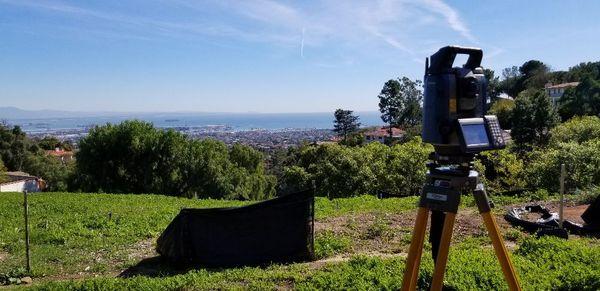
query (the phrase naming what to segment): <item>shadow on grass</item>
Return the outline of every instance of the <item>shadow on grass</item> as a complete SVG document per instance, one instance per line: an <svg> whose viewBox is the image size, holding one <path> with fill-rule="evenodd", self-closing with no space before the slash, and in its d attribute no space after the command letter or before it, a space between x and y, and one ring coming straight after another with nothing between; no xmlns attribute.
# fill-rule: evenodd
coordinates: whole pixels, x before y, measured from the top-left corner
<svg viewBox="0 0 600 291"><path fill-rule="evenodd" d="M197 269L192 266L188 265L178 265L170 263L162 258L160 255L155 257L147 258L142 260L135 265L126 269L120 273L118 277L123 278L128 278L136 276L155 277L167 277L182 274L184 274L193 269Z"/></svg>

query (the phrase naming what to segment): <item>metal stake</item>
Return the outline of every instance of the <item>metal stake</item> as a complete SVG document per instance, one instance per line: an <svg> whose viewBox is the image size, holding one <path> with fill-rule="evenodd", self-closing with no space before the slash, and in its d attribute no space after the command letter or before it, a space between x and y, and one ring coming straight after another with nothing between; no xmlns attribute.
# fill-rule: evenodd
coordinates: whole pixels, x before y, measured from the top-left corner
<svg viewBox="0 0 600 291"><path fill-rule="evenodd" d="M560 185L560 195L559 222L559 226L562 230L563 226L563 222L564 220L563 213L564 203L565 177L566 175L565 164L561 164Z"/></svg>
<svg viewBox="0 0 600 291"><path fill-rule="evenodd" d="M29 274L31 272L30 259L30 246L29 233L28 204L28 199L27 201L28 194L27 190L23 190L24 198L24 211L25 233L26 255L26 269Z"/></svg>

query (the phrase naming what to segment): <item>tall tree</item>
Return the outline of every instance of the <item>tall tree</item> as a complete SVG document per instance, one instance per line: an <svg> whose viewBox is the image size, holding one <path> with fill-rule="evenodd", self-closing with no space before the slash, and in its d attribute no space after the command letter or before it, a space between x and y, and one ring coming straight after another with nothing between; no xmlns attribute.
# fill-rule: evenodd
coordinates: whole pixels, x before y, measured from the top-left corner
<svg viewBox="0 0 600 291"><path fill-rule="evenodd" d="M519 69L522 75L521 82L522 90L529 89L543 89L545 84L548 82L550 69L547 65L540 61L536 60L531 60L524 63Z"/></svg>
<svg viewBox="0 0 600 291"><path fill-rule="evenodd" d="M487 95L490 100L492 103L497 100L500 93L499 87L500 81L498 76L495 76L495 72L493 70L489 69L484 69L484 74L488 82L487 91Z"/></svg>
<svg viewBox="0 0 600 291"><path fill-rule="evenodd" d="M343 138L344 142L346 142L349 134L356 132L360 126L359 117L354 115L353 111L349 110L337 109L334 113L334 130L338 135Z"/></svg>
<svg viewBox="0 0 600 291"><path fill-rule="evenodd" d="M379 106L382 120L389 125L389 133L391 139L392 135L392 127L397 126L407 128L420 124L422 117L422 105L423 93L421 89L422 82L419 80L413 81L406 77L389 80L385 83L379 95Z"/></svg>
<svg viewBox="0 0 600 291"><path fill-rule="evenodd" d="M4 183L4 182L8 181L8 178L6 174L7 169L4 165L4 164L0 158L0 183Z"/></svg>
<svg viewBox="0 0 600 291"><path fill-rule="evenodd" d="M516 97L518 94L520 89L516 86L521 76L521 75L517 66L513 66L508 68L503 69L502 74L502 79L499 84L499 91L503 92L507 94L512 97Z"/></svg>
<svg viewBox="0 0 600 291"><path fill-rule="evenodd" d="M537 60L529 60L519 67L514 66L503 70L503 79L499 84L500 91L504 92L510 96L514 97L520 95L518 94L527 89L542 89L546 83L550 80L550 68L542 62Z"/></svg>
<svg viewBox="0 0 600 291"><path fill-rule="evenodd" d="M558 115L550 99L544 90L537 90L529 89L521 93L515 102L515 106L512 113L512 129L511 133L512 137L518 145L524 146L535 145L544 145L548 142L550 131L559 121Z"/></svg>
<svg viewBox="0 0 600 291"><path fill-rule="evenodd" d="M569 77L569 81L576 81L583 80L586 76L596 80L600 80L600 61L596 62L591 62L581 63L575 66L570 68L568 72Z"/></svg>
<svg viewBox="0 0 600 291"><path fill-rule="evenodd" d="M11 128L4 124L0 124L0 156L7 168L12 171L23 171L23 165L27 155L32 147L32 143L18 125Z"/></svg>

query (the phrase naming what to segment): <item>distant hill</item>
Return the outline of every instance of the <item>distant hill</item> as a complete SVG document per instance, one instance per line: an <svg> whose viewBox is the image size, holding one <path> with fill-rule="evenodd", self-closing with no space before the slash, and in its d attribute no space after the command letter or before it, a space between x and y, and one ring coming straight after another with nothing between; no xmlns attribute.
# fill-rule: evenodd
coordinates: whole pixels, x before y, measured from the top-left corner
<svg viewBox="0 0 600 291"><path fill-rule="evenodd" d="M61 118L84 117L111 116L119 114L118 113L108 112L82 112L72 111L50 110L26 110L15 107L0 107L0 120L24 119Z"/></svg>

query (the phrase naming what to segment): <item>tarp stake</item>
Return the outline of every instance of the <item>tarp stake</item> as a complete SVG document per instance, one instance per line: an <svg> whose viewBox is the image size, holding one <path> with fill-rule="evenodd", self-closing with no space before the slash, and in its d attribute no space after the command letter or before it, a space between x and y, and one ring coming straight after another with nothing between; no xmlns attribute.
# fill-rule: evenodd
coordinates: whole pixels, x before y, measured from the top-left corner
<svg viewBox="0 0 600 291"><path fill-rule="evenodd" d="M27 201L28 194L27 190L23 190L24 198L24 215L25 231L25 235L26 257L26 269L28 273L31 273L30 258L30 245L29 234L28 203L28 199Z"/></svg>
<svg viewBox="0 0 600 291"><path fill-rule="evenodd" d="M564 216L563 217L564 201L564 188L565 176L566 176L565 163L561 164L560 185L560 198L559 219L559 226L562 230L563 226Z"/></svg>

